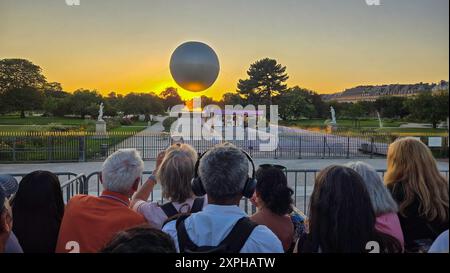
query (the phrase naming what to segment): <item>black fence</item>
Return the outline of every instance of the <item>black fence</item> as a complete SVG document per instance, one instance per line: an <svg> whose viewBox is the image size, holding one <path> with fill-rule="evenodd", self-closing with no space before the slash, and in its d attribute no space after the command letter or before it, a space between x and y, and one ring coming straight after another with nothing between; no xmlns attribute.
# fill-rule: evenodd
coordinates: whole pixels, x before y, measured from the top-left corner
<svg viewBox="0 0 450 273"><path fill-rule="evenodd" d="M63 195L65 202L66 202L73 196L77 194L87 194L95 196L99 196L103 190L102 185L100 182L99 172L95 172L88 175L69 173L54 173L60 178ZM293 197L296 208L306 213L308 210L309 200L314 187L315 180L320 170L315 169L303 170L285 170L289 186L295 191ZM160 185L158 184L150 196L149 200L163 204L168 201L162 197ZM256 209L247 198L243 198L241 201L240 207L249 214L254 213ZM144 172L141 178L142 182L146 181L151 174L151 172ZM449 176L449 170L440 171L448 180ZM11 174L19 179L26 174ZM378 170L377 172L383 177L386 170Z"/></svg>
<svg viewBox="0 0 450 273"><path fill-rule="evenodd" d="M150 160L155 159L159 152L165 149L175 141L167 133L144 133L118 132L99 135L92 133L0 133L0 163L27 162L72 162L101 161L119 149L128 148L134 148L139 151L144 160ZM348 158L385 157L389 144L396 140L399 136L387 134L354 134L348 135L313 133L280 133L276 142L271 144L260 140L250 139L247 134L242 140L227 140L257 158L275 158L292 159L315 158ZM220 140L190 140L184 139L183 142L191 145L199 152L203 152L215 145L224 141ZM441 147L433 148L437 156L442 155L448 158L448 136L441 136ZM428 137L420 137L427 144Z"/></svg>

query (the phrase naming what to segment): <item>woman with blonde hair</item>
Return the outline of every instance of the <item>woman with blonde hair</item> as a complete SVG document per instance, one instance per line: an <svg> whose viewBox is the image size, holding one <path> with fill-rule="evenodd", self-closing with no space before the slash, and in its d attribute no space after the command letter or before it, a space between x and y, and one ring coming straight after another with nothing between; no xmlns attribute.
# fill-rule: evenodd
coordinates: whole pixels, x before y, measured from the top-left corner
<svg viewBox="0 0 450 273"><path fill-rule="evenodd" d="M385 183L399 206L399 215L400 221L405 237L405 247L408 252L426 252L431 244L441 233L449 228L449 187L448 182L440 173L438 169L437 164L429 148L422 142L413 138L402 138L391 144L388 151L387 163L388 167L385 176Z"/></svg>
<svg viewBox="0 0 450 273"><path fill-rule="evenodd" d="M184 144L175 144L170 147L158 155L156 167L153 173L133 197L132 208L146 218L150 225L156 228L161 229L166 220L180 213L193 213L201 211L207 199L203 197L196 198L192 191L191 185L191 181L194 175L194 170L197 159L197 153L190 145ZM154 187L159 182L161 185L163 198L170 201L162 206L156 202L151 202L147 201Z"/></svg>

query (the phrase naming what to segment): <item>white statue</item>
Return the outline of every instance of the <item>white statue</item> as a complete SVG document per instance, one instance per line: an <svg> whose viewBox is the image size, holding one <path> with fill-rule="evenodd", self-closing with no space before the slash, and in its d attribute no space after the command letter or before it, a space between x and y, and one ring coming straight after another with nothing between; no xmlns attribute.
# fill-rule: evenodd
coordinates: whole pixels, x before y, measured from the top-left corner
<svg viewBox="0 0 450 273"><path fill-rule="evenodd" d="M98 121L104 121L103 118L103 112L104 106L103 101L100 105L99 110Z"/></svg>
<svg viewBox="0 0 450 273"><path fill-rule="evenodd" d="M332 120L331 123L333 124L337 124L336 119L336 113L334 108L333 107L332 105L330 108L331 116L332 116Z"/></svg>

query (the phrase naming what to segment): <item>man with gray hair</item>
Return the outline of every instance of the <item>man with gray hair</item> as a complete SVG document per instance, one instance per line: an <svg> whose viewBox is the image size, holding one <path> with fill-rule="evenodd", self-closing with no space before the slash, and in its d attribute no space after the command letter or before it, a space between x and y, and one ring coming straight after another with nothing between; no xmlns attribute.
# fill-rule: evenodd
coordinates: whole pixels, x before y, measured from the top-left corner
<svg viewBox="0 0 450 273"><path fill-rule="evenodd" d="M124 149L116 152L107 158L103 164L100 179L103 186L104 190L100 196L96 197L85 195L78 195L74 197L68 202L61 225L56 251L60 253L71 252L91 253L99 251L118 232L146 223L144 217L129 208L130 202L130 198L137 189L143 172L143 162L137 150L133 149Z"/></svg>
<svg viewBox="0 0 450 273"><path fill-rule="evenodd" d="M256 253L283 253L283 248L281 242L267 227L251 222L244 211L238 206L244 194L250 195L252 178L248 177L249 167L249 159L245 153L231 144L222 144L207 152L200 160L198 166L198 177L194 178L193 185L194 193L199 182L208 199L208 205L200 212L179 218L168 223L163 227L163 231L169 234L174 239L178 252L201 252Z"/></svg>

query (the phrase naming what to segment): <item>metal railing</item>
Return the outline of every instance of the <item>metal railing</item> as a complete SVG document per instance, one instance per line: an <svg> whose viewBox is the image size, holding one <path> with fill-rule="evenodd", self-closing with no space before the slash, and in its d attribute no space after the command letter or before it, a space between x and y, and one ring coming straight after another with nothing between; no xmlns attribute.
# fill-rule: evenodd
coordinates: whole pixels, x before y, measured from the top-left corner
<svg viewBox="0 0 450 273"><path fill-rule="evenodd" d="M84 174L78 174L70 172L56 172L54 173L60 181L66 181L61 183L61 188L63 195L64 201L67 202L72 197L77 194L87 193L84 188L86 182L86 178ZM23 173L14 173L10 175L21 181L27 174Z"/></svg>
<svg viewBox="0 0 450 273"><path fill-rule="evenodd" d="M80 174L75 177L61 184L61 188L65 204L66 203L75 195L80 194L89 194L88 190L86 177L84 174Z"/></svg>
<svg viewBox="0 0 450 273"><path fill-rule="evenodd" d="M286 170L285 172L289 185L294 191L293 199L296 207L302 211L307 212L308 210L309 200L314 187L315 180L320 170L316 169L306 169L304 170ZM100 182L99 172L95 172L88 175L81 174L77 175L73 173L55 173L60 179L63 178L68 177L69 179L61 184L64 199L66 203L72 197L77 194L87 194L95 196L99 196L103 189L102 185ZM157 184L148 201L156 201L161 204L163 204L168 201L162 197L160 184ZM243 198L241 201L240 207L249 214L255 213L255 208L248 199ZM141 178L141 184L146 181L151 174L151 172L144 172ZM449 171L447 170L440 171L448 180L449 176ZM384 170L376 170L383 177L386 171ZM16 177L22 177L27 174L12 174Z"/></svg>
<svg viewBox="0 0 450 273"><path fill-rule="evenodd" d="M168 133L143 133L117 132L100 135L92 133L47 133L43 132L30 134L24 133L0 133L0 162L4 163L21 162L72 162L101 161L119 149L128 148L134 148L138 150L144 160L151 160L156 158L159 152L167 148L173 141ZM311 133L306 134L298 133L279 133L278 138L278 143L268 151L261 151L260 146L263 141L249 139L247 135L244 139L228 141L251 154L255 158L282 158L291 159L314 158L369 158L386 155L388 146L398 137L390 134L364 133L347 135ZM221 140L185 140L184 142L191 145L200 153L223 141ZM442 136L442 147L437 151L448 156L448 136ZM422 141L428 141L425 136Z"/></svg>

